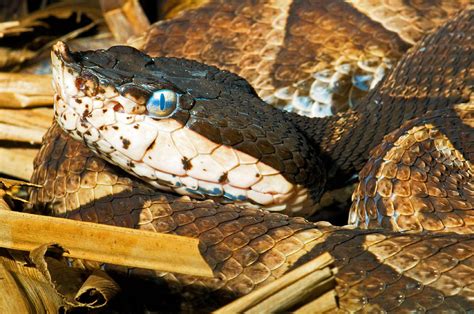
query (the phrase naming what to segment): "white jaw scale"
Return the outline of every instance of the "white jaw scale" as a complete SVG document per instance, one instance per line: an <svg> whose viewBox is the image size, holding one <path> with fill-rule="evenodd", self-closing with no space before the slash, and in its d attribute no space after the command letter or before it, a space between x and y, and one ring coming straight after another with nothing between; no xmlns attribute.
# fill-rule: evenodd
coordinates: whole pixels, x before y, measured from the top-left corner
<svg viewBox="0 0 474 314"><path fill-rule="evenodd" d="M226 199L239 203L251 203L263 205L268 209L294 215L310 215L314 206L307 188L291 183L278 171L247 154L236 150L231 147L216 143L189 129L174 119L155 120L138 111L138 106L131 100L107 89L105 94L88 96L76 86L77 74L69 69L53 53L53 84L55 91L55 116L60 126L74 138L83 142L97 154L130 173L161 189L195 197L214 197ZM121 105L120 111L115 110L117 103Z"/></svg>

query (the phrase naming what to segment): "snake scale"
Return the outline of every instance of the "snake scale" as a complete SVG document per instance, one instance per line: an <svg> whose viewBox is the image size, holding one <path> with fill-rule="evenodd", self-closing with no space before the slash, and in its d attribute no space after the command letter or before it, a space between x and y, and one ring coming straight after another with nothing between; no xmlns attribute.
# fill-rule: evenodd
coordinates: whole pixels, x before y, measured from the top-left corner
<svg viewBox="0 0 474 314"><path fill-rule="evenodd" d="M416 44L393 69L363 100L365 106L324 118L310 118L282 112L265 105L251 86L238 76L197 62L171 58L152 58L129 47L115 47L105 51L71 53L65 44L59 42L53 49L56 121L44 137L44 142L36 161L32 182L44 185L31 193L31 200L37 213L199 238L201 253L214 271L215 278L208 279L105 265L109 269L134 275L161 278L172 287L191 296L194 306L217 306L267 283L327 250L336 259L338 306L341 311L447 310L464 311L474 308L474 240L472 236L474 193L472 162L474 158L474 108L471 100L473 11L465 10ZM316 202L324 189L360 170L360 182L356 190L350 216L353 226L337 227L321 222L317 223L237 203L222 202L230 192L208 189L211 184L232 185L232 169L238 169L236 177L251 181L246 186L247 201L264 203L272 195L271 204ZM167 146L166 138L186 130L187 141L200 144L187 159L185 151L179 163L150 152ZM236 154L239 165L222 174L198 163L217 151ZM157 191L156 186L208 198L203 200ZM309 214L311 206L291 206L282 208L291 214L293 207ZM190 178L204 183L207 189L191 189ZM248 177L250 165L260 177ZM263 194L253 198L249 190ZM98 267L94 263L84 262L87 266ZM105 158L121 167L112 166Z"/></svg>

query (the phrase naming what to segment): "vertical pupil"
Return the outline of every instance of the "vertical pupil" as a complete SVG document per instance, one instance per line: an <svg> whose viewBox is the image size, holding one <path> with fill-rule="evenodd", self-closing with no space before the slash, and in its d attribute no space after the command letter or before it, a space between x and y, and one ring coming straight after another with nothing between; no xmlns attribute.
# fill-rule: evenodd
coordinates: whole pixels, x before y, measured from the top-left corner
<svg viewBox="0 0 474 314"><path fill-rule="evenodd" d="M161 93L159 102L160 110L165 110L166 106L166 104L165 97L163 93Z"/></svg>

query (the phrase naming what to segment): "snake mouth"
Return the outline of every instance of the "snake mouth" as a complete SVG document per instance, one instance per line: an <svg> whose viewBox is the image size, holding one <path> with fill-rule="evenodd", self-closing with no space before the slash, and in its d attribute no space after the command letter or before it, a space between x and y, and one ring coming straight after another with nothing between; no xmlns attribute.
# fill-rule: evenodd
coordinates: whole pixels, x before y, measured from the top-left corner
<svg viewBox="0 0 474 314"><path fill-rule="evenodd" d="M214 126L207 122L212 118L202 113L216 103L222 102L214 111L220 110L229 100L220 94L210 95L208 82L202 81L203 71L194 71L191 79L186 77L181 80L187 83L190 79L198 83L191 85L193 89L176 83L175 75L162 74L168 68L156 68L153 59L129 47L115 47L101 52L71 52L65 43L60 42L53 46L52 56L53 72L53 84L55 92L55 117L61 127L75 139L84 142L92 151L128 172L161 189L201 198L214 198L219 200L263 205L272 210L302 214L312 211L314 200L309 189L286 178L280 169L245 149L245 145L231 145L240 134L229 128L218 129L218 137ZM141 63L140 71L131 79L125 80L126 74L116 65L129 66L130 62ZM261 151L275 152L275 148L260 140ZM124 55L135 55L135 59L123 61ZM177 60L164 60L165 65L169 61L171 68ZM200 91L198 84L205 85L206 91ZM218 121L224 127L228 121ZM150 67L153 72L145 72ZM168 110L170 102L173 110Z"/></svg>

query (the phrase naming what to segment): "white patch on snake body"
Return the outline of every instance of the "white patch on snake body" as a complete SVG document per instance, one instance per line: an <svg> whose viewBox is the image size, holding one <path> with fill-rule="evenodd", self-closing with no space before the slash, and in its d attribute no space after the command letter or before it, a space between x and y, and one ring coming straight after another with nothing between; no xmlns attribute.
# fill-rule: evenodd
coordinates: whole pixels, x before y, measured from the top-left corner
<svg viewBox="0 0 474 314"><path fill-rule="evenodd" d="M155 171L152 171L146 164L140 163L135 163L133 169L133 171L137 176L148 179L149 180L156 180L157 177L156 176Z"/></svg>
<svg viewBox="0 0 474 314"><path fill-rule="evenodd" d="M193 190L197 190L199 187L199 185L198 180L190 176L179 177L181 183L185 186L188 187Z"/></svg>
<svg viewBox="0 0 474 314"><path fill-rule="evenodd" d="M233 148L223 145L221 145L211 153L211 157L227 171L229 171L239 165L239 160Z"/></svg>
<svg viewBox="0 0 474 314"><path fill-rule="evenodd" d="M60 117L64 112L67 108L67 105L61 98L57 100L54 105L54 110L58 117Z"/></svg>
<svg viewBox="0 0 474 314"><path fill-rule="evenodd" d="M60 118L61 122L62 120L62 125L65 130L75 130L76 128L77 123L78 119L78 114L68 107L61 115Z"/></svg>
<svg viewBox="0 0 474 314"><path fill-rule="evenodd" d="M197 179L218 183L220 178L224 175L225 170L217 162L212 159L209 155L202 154L197 156L191 160L191 168L186 171L187 174Z"/></svg>
<svg viewBox="0 0 474 314"><path fill-rule="evenodd" d="M130 159L119 151L118 151L115 150L110 153L109 152L110 158L110 160L112 160L114 164L115 164L125 169L130 169L129 165Z"/></svg>
<svg viewBox="0 0 474 314"><path fill-rule="evenodd" d="M290 192L293 188L293 184L290 183L279 174L277 175L264 176L258 183L254 184L251 188L257 192L266 193L270 193L286 194Z"/></svg>
<svg viewBox="0 0 474 314"><path fill-rule="evenodd" d="M214 143L205 137L191 130L186 128L187 129L183 129L185 132L187 137L199 154L211 154L213 150L214 150L220 145L215 143Z"/></svg>
<svg viewBox="0 0 474 314"><path fill-rule="evenodd" d="M77 119L77 123L76 127L77 131L83 135L87 133L91 127L90 124L82 122L81 123L81 119Z"/></svg>
<svg viewBox="0 0 474 314"><path fill-rule="evenodd" d="M322 85L320 82L316 81L315 80L311 86L309 96L313 99L324 104L329 105L331 104L332 96L332 95L328 89L327 86Z"/></svg>
<svg viewBox="0 0 474 314"><path fill-rule="evenodd" d="M97 148L104 153L110 153L116 150L115 149L108 141L107 141L102 138L100 138L100 139L96 141ZM86 136L85 139L87 140ZM93 129L94 128L90 129L93 130ZM98 132L97 129L96 131Z"/></svg>
<svg viewBox="0 0 474 314"><path fill-rule="evenodd" d="M223 185L223 186L225 194L229 199L245 201L247 198L247 190L234 187L228 184Z"/></svg>
<svg viewBox="0 0 474 314"><path fill-rule="evenodd" d="M79 91L76 86L76 77L70 73L65 69L63 71L63 92L67 98L68 95L74 95L78 94Z"/></svg>
<svg viewBox="0 0 474 314"><path fill-rule="evenodd" d="M259 172L255 164L242 164L233 169L229 171L227 177L231 185L236 187L243 188L247 188L252 186L259 181L262 177Z"/></svg>
<svg viewBox="0 0 474 314"><path fill-rule="evenodd" d="M148 116L145 116L145 120L144 121L155 128L159 133L163 132L170 133L179 129L183 128L183 125L177 121L172 119L163 119L158 121Z"/></svg>
<svg viewBox="0 0 474 314"><path fill-rule="evenodd" d="M115 103L116 103L120 104L124 109L125 112L129 113L138 114L143 113L143 110L138 110L139 107L133 101L126 97L119 95L118 96L111 98L103 104L107 107L108 103L110 103L112 108Z"/></svg>
<svg viewBox="0 0 474 314"><path fill-rule="evenodd" d="M135 122L135 115L124 113L122 113L116 112L116 115L117 123L121 124L128 125L134 122Z"/></svg>
<svg viewBox="0 0 474 314"><path fill-rule="evenodd" d="M393 60L373 51L366 51L362 55L342 56L336 60L332 60L325 63L321 63L308 64L308 68L303 72L312 73L309 77L287 86L282 86L271 93L264 91L258 91L264 101L288 111L311 117L322 117L331 115L335 112L347 109L349 107L354 106L357 100L370 89L372 89L384 76L388 69L392 67L395 62Z"/></svg>
<svg viewBox="0 0 474 314"><path fill-rule="evenodd" d="M87 122L88 120L95 128L99 129L103 126L107 126L116 123L115 114L115 113L112 109L108 109L104 108L105 109L97 109L93 110L87 118Z"/></svg>
<svg viewBox="0 0 474 314"><path fill-rule="evenodd" d="M179 186L180 181L177 178L177 177L169 173L164 172L160 171L155 171L155 175L157 179L162 180L162 181L175 186Z"/></svg>
<svg viewBox="0 0 474 314"><path fill-rule="evenodd" d="M188 134L185 129L180 129L173 132L172 133L172 138L180 154L189 159L191 159L196 156L197 156L198 152L197 151L191 142L188 137Z"/></svg>
<svg viewBox="0 0 474 314"><path fill-rule="evenodd" d="M100 100L94 100L96 99L92 100L92 104L92 109L99 109L103 108L104 104L104 102ZM88 101L91 101L91 99L89 97L85 97L82 99L88 99Z"/></svg>
<svg viewBox="0 0 474 314"><path fill-rule="evenodd" d="M279 172L279 171L261 162L260 162L256 164L256 165L259 171L259 173L263 176L278 174Z"/></svg>
<svg viewBox="0 0 474 314"><path fill-rule="evenodd" d="M183 156L179 152L173 142L169 133L163 132L159 132L154 144L153 147L146 152L143 158L143 162L156 169L162 171L175 174L181 176L187 174L183 167L182 162Z"/></svg>
<svg viewBox="0 0 474 314"><path fill-rule="evenodd" d="M105 140L106 140L116 149L133 160L137 161L142 160L150 145L155 141L158 134L154 128L144 123L127 124L119 123L116 130L113 126L111 127L104 128L101 132ZM125 114L116 113L117 118Z"/></svg>
<svg viewBox="0 0 474 314"><path fill-rule="evenodd" d="M247 193L247 196L251 199L260 204L265 205L272 204L274 200L272 195L271 194L261 193L253 190L249 190Z"/></svg>
<svg viewBox="0 0 474 314"><path fill-rule="evenodd" d="M239 164L257 164L258 162L258 160L254 157L245 153L241 152L237 150L234 150L237 155L239 160Z"/></svg>

